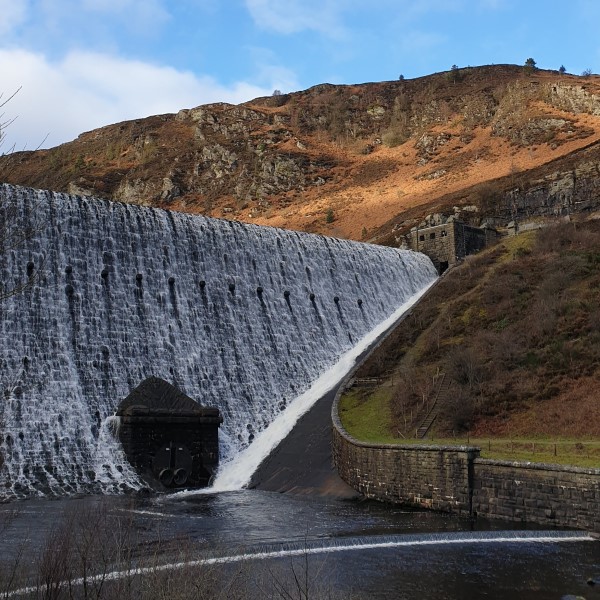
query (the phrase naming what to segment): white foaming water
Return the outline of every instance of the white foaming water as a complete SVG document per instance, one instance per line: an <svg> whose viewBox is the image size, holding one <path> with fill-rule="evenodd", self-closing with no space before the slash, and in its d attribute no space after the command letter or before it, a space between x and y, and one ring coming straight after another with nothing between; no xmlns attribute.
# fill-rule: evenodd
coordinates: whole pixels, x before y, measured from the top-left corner
<svg viewBox="0 0 600 600"><path fill-rule="evenodd" d="M8 298L0 306L0 392L3 396L0 485L4 497L103 491L112 494L141 486L110 431L110 419L121 400L149 375L164 378L200 403L220 408L224 421L220 433L223 474L219 484L229 488L241 482L234 466L246 448L256 445L256 457L268 452L260 434L281 415L274 428L282 435L325 387L324 372L338 380L347 367L354 347L437 277L430 259L418 253L129 205L0 185L0 214L8 207L16 209L16 229L40 223L44 226L17 249L0 248L0 285L21 281L43 261L43 273L31 291Z"/></svg>
<svg viewBox="0 0 600 600"><path fill-rule="evenodd" d="M487 532L479 534L426 534L413 536L407 535L354 539L327 540L316 543L306 542L299 544L282 544L279 549L272 547L256 551L161 564L148 567L132 568L94 575L63 582L60 585L80 586L86 583L116 581L137 576L156 575L157 573L211 565L230 564L246 561L268 560L289 557L306 557L312 555L373 550L385 550L416 547L451 546L470 544L481 545L526 544L547 544L597 542L591 535L579 532L567 531L511 531L507 532ZM31 586L8 592L7 597L18 597L40 592L40 588Z"/></svg>
<svg viewBox="0 0 600 600"><path fill-rule="evenodd" d="M235 491L245 487L260 464L271 452L291 431L299 419L322 397L338 385L354 366L357 358L404 314L428 290L429 285L413 296L390 316L367 334L353 347L339 358L337 363L324 372L311 386L308 390L295 399L283 412L279 414L267 428L260 432L252 444L243 450L232 460L221 466L212 487L207 492ZM195 493L191 492L181 492L182 495Z"/></svg>

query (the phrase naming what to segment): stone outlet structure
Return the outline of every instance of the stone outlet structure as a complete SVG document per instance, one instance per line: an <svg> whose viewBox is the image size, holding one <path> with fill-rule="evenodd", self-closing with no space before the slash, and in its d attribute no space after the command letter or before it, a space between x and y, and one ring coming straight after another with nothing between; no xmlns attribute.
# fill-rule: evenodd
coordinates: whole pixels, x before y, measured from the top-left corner
<svg viewBox="0 0 600 600"><path fill-rule="evenodd" d="M218 409L200 405L164 380L154 377L145 380L122 401L116 413L119 418L119 438L127 458L145 481L153 487L163 486L167 488L182 487L203 487L208 485L219 463L218 430L223 420Z"/></svg>
<svg viewBox="0 0 600 600"><path fill-rule="evenodd" d="M367 498L465 515L537 523L547 526L571 527L600 532L600 469L588 469L551 465L487 460L479 458L480 450L474 447L459 447L371 444L360 442L349 435L342 426L338 414L339 393L333 405L333 461L341 478Z"/></svg>
<svg viewBox="0 0 600 600"><path fill-rule="evenodd" d="M407 236L407 244L410 249L423 253L430 257L439 273L443 273L447 269L463 259L468 255L476 253L497 240L497 233L494 229L473 227L455 219L451 218L442 224L413 228Z"/></svg>

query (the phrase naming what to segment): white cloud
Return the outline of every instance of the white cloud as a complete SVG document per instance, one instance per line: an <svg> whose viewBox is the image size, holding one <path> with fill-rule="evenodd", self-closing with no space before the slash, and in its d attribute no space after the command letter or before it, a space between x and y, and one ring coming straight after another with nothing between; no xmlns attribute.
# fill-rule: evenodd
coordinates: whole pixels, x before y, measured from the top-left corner
<svg viewBox="0 0 600 600"><path fill-rule="evenodd" d="M259 64L257 67L258 73L257 80L261 82L275 82L274 89L276 88L285 93L296 91L300 88L295 74L289 69L285 67L272 64Z"/></svg>
<svg viewBox="0 0 600 600"><path fill-rule="evenodd" d="M258 84L262 86L276 83L275 87L285 93L295 91L299 89L299 84L295 73L287 67L282 66L276 52L268 48L255 46L247 48L253 65L254 65L252 78Z"/></svg>
<svg viewBox="0 0 600 600"><path fill-rule="evenodd" d="M332 38L342 38L347 41L353 39L356 31L360 29L365 21L379 20L385 22L389 20L406 23L424 18L428 15L443 12L456 12L467 9L471 0L371 0L367 3L362 0L245 0L246 7L257 26L263 29L283 34L292 34L304 31L313 31ZM506 0L476 0L489 5L498 5Z"/></svg>
<svg viewBox="0 0 600 600"><path fill-rule="evenodd" d="M26 45L44 49L49 52L60 51L76 46L83 47L91 43L104 44L104 48L114 46L125 31L132 37L140 37L144 39L165 32L165 26L171 19L167 0L0 0L0 45L5 47L10 43L13 47Z"/></svg>
<svg viewBox="0 0 600 600"><path fill-rule="evenodd" d="M51 62L43 55L23 50L0 50L0 69L5 96L22 86L21 90L4 109L6 119L17 115L17 119L6 132L7 138L3 150L15 143L16 150L33 149L49 134L43 147L50 147L77 137L82 132L124 120L177 111L181 109L218 101L237 103L270 94L276 88L285 89L286 81L281 79L282 74L275 72L268 88L244 82L236 82L230 85L223 85L211 77L202 76L168 67L96 53L72 52L59 62Z"/></svg>

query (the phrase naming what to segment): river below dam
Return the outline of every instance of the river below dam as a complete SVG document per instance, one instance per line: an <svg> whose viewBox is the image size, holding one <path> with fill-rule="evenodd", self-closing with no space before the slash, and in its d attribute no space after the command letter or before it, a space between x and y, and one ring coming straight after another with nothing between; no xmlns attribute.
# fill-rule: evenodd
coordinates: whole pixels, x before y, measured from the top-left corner
<svg viewBox="0 0 600 600"><path fill-rule="evenodd" d="M477 598L522 599L600 598L600 542L583 532L558 530L542 531L498 521L469 520L427 511L411 511L404 508L367 501L347 500L249 490L231 492L162 495L143 498L128 496L98 496L56 499L34 499L6 504L0 510L4 522L0 550L5 574L12 560L20 554L21 582L12 586L13 597L36 597L40 588L35 589L38 565L61 553L66 535L74 538L69 544L78 549L73 560L81 560L82 541L92 536L93 545L106 548L109 542L129 551L127 567L115 562L103 569L113 581L130 576L131 570L149 562L163 571L179 571L193 565L202 573L203 565L221 564L223 569L218 576L226 580L235 573L248 584L255 572L284 573L276 577L294 580L300 571L314 587L309 598L426 598L431 600ZM246 597L266 597L259 588ZM297 588L291 597L304 597ZM92 563L90 573L102 568Z"/></svg>

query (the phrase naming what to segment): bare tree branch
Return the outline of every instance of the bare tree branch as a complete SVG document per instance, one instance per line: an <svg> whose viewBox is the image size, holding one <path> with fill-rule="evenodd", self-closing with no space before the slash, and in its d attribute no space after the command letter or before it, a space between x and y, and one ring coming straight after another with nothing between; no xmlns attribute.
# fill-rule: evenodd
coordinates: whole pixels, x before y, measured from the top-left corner
<svg viewBox="0 0 600 600"><path fill-rule="evenodd" d="M26 242L38 234L43 228L43 224L37 216L37 210L33 209L26 225L19 218L19 210L16 202L10 202L5 196L0 196L0 266L8 254L22 248ZM44 260L42 258L37 265L31 260L27 263L26 272L19 280L11 282L4 281L0 277L0 303L13 295L22 293L33 286L39 279L43 271ZM0 116L0 149L4 143L6 138L6 128L16 121L16 117L5 119L3 112ZM19 92L23 88L19 88L4 99L4 93L0 93L0 108L6 106ZM7 152L12 154L15 145ZM38 149L48 137L47 135L38 147Z"/></svg>

